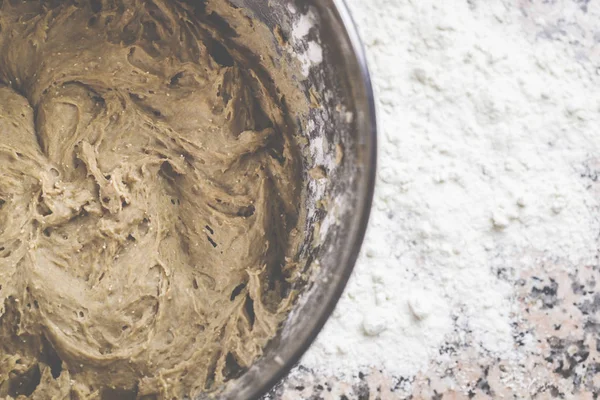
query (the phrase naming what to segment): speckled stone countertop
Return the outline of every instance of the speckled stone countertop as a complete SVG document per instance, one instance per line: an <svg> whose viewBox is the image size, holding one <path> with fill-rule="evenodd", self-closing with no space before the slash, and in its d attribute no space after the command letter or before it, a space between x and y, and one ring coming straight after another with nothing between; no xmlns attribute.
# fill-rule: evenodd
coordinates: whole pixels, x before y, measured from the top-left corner
<svg viewBox="0 0 600 400"><path fill-rule="evenodd" d="M521 317L514 327L514 339L516 346L523 345L523 340L534 341L535 351L524 351L519 362L507 362L476 351L468 346L468 337L453 342L449 341L438 350L448 356L443 363L432 363L428 369L413 377L392 376L379 369L357 371L351 380L318 376L303 368L272 391L269 398L290 400L303 399L361 399L430 399L434 400L447 399L569 399L594 400L600 398L600 293L599 286L600 266L578 266L571 274L557 273L551 264L541 263L536 269L523 272L516 288L518 305ZM589 178L600 196L600 182L596 179L600 172L600 166Z"/></svg>
<svg viewBox="0 0 600 400"><path fill-rule="evenodd" d="M271 392L271 398L291 400L302 399L382 399L523 399L527 398L544 399L572 399L591 400L600 398L600 292L598 288L599 266L580 266L567 275L553 273L552 265L542 263L534 270L524 271L516 289L518 294L517 301L522 317L514 327L514 338L516 346L523 345L523 340L533 341L535 350L522 353L519 362L507 362L473 350L468 345L468 337L455 342L449 341L438 350L448 355L443 363L432 363L428 369L413 377L391 376L383 370L374 370L357 371L355 376L348 381L314 375L311 371L301 367L292 379L287 379ZM591 178L600 196L600 183Z"/></svg>
<svg viewBox="0 0 600 400"><path fill-rule="evenodd" d="M288 400L309 399L361 399L527 399L600 399L600 261L592 265L559 265L563 261L549 260L542 254L532 251L521 254L528 267L517 271L516 279L512 279L514 294L514 316L512 329L516 358L492 357L470 346L470 333L466 331L455 331L438 350L442 356L415 376L395 376L382 369L348 371L345 379L320 375L300 365L293 374L274 388L267 398ZM504 1L505 6L529 7L527 15L532 24L525 24L524 34L543 36L548 40L569 37L574 46L580 46L585 56L600 65L599 48L600 36L597 15L588 15L589 0L559 0ZM600 198L600 159L580 175L590 192ZM535 18L545 18L553 28L542 31L536 27ZM576 3L579 11L566 16L562 12L565 3ZM497 273L503 274L501 267Z"/></svg>

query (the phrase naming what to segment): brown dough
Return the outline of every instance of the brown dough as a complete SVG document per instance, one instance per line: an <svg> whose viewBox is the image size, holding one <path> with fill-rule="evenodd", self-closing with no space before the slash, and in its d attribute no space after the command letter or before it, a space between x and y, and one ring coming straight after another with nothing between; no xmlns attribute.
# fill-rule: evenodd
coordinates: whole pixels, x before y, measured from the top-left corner
<svg viewBox="0 0 600 400"><path fill-rule="evenodd" d="M302 226L300 158L284 115L269 86L240 49L227 48L226 35L235 35L219 18L195 3L164 0L5 1L0 10L0 339L0 398L65 399L179 398L213 390L251 365L274 335L296 296L298 226Z"/></svg>

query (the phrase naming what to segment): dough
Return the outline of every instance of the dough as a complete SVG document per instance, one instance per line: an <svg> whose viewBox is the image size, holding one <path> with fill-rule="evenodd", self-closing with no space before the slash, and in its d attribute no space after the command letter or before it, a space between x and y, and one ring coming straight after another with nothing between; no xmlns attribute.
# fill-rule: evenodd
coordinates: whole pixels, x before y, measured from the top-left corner
<svg viewBox="0 0 600 400"><path fill-rule="evenodd" d="M303 225L301 160L290 125L267 73L239 48L227 46L227 37L237 34L224 20L197 1L179 2L166 0L4 1L0 13L0 398L50 399L173 399L218 389L222 383L239 375L260 356L265 345L273 338L295 299L298 276L299 227Z"/></svg>

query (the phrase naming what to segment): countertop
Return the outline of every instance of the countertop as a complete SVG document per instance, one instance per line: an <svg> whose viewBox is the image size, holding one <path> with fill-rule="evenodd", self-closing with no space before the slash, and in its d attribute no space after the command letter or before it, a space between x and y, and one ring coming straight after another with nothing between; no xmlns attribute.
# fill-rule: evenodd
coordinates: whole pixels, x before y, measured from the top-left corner
<svg viewBox="0 0 600 400"><path fill-rule="evenodd" d="M408 376L395 375L384 368L368 367L358 370L348 370L341 376L316 372L300 364L290 376L273 389L267 398L288 400L307 399L498 399L502 398L511 399L596 399L600 397L600 267L597 255L596 262L564 265L565 260L544 258L533 248L524 250L521 257L530 261L521 265L514 265L513 278L507 281L511 284L512 352L519 357L506 358L491 354L469 344L472 339L468 330L459 328L447 336L438 349L440 357L424 361L425 367L415 374ZM549 41L568 38L585 58L584 62L600 66L596 42L600 41L598 26L598 5L588 0L515 1L489 1L504 7L528 8L523 13L523 34ZM600 161L591 164L581 177L590 195L600 199ZM373 23L376 16L356 16L359 24ZM357 5L360 0L349 2L353 12L363 11ZM372 69L376 76L375 56L368 54ZM485 2L469 1L470 6L486 6ZM538 28L541 20L546 28ZM362 33L366 26L359 26ZM500 278L501 270L495 269ZM369 42L366 51L371 52ZM411 0L396 0L403 3Z"/></svg>

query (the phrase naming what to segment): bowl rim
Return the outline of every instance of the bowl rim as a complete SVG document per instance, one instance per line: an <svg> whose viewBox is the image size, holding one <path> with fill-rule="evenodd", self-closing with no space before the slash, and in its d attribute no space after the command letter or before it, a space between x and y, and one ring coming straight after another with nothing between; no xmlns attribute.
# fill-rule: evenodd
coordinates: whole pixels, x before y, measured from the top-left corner
<svg viewBox="0 0 600 400"><path fill-rule="evenodd" d="M350 48L349 57L354 57L359 70L361 82L364 87L366 110L364 117L368 126L368 132L364 132L365 145L365 171L359 183L362 193L359 193L359 213L356 228L351 230L346 247L347 256L346 267L342 269L340 276L326 303L319 314L313 330L297 347L280 368L251 394L250 399L259 400L277 385L288 374L314 342L332 313L343 293L354 268L366 233L372 205L375 186L377 166L377 117L374 92L367 61L365 49L359 35L356 25L345 0L329 0L331 11L334 17L340 21L344 30L339 35L345 35Z"/></svg>

